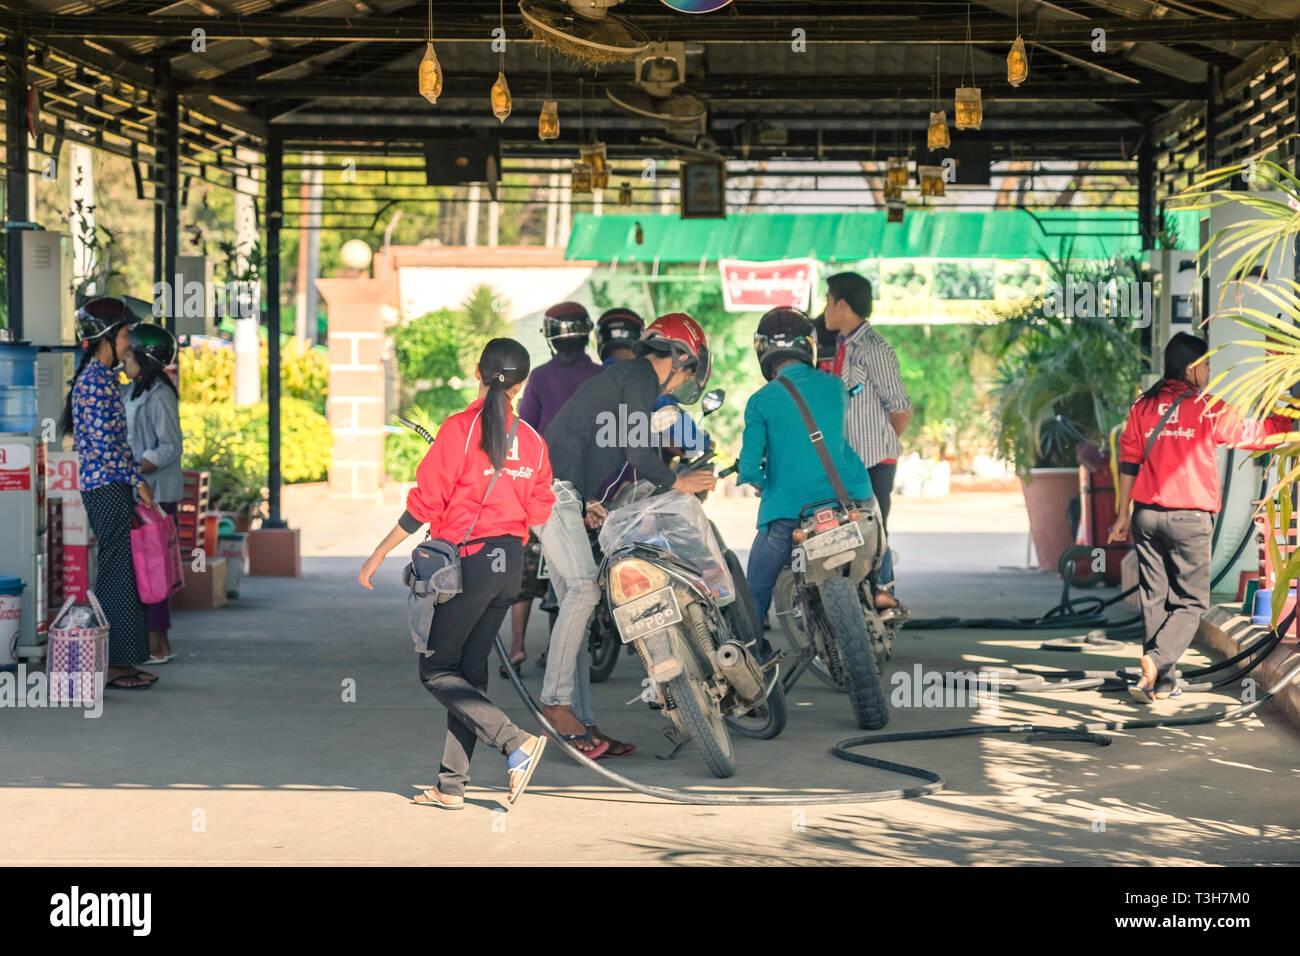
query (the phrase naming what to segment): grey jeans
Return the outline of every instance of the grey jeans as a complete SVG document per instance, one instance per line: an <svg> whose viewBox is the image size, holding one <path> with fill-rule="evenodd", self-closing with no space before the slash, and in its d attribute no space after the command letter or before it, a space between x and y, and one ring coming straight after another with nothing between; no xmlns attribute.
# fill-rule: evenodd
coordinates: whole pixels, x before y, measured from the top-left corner
<svg viewBox="0 0 1300 956"><path fill-rule="evenodd" d="M1163 510L1135 503L1131 526L1139 562L1139 586L1145 634L1144 651L1154 662L1158 672L1156 690L1171 690L1176 686L1175 665L1194 639L1202 616L1209 606L1212 515L1204 511L1181 509Z"/></svg>
<svg viewBox="0 0 1300 956"><path fill-rule="evenodd" d="M546 705L570 705L584 726L596 725L590 697L590 660L587 640L590 623L601 596L596 567L582 514L582 502L576 488L568 481L555 481L552 487L556 497L549 521L536 529L546 560L559 607L550 642L540 701Z"/></svg>

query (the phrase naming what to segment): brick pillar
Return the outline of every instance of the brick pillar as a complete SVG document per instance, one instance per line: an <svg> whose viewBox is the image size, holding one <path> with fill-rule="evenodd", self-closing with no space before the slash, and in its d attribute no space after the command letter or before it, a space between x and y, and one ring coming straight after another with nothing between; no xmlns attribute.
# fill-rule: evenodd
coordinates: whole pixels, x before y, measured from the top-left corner
<svg viewBox="0 0 1300 956"><path fill-rule="evenodd" d="M395 281L360 278L317 279L317 287L328 309L328 351L330 364L327 413L334 437L329 482L333 495L378 498L383 475L383 432L385 408L385 379L382 359L386 329L384 306L394 290Z"/></svg>

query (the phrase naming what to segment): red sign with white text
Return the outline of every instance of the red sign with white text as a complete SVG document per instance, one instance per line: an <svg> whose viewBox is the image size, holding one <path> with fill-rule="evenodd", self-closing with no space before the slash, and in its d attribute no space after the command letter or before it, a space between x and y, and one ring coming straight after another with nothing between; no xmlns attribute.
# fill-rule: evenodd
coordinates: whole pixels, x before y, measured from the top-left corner
<svg viewBox="0 0 1300 956"><path fill-rule="evenodd" d="M32 489L32 448L25 444L0 444L0 491L26 491Z"/></svg>
<svg viewBox="0 0 1300 956"><path fill-rule="evenodd" d="M737 260L720 260L725 310L730 311L763 311L782 306L790 306L804 310L808 309L815 275L815 262L811 259L794 259L764 262L752 262Z"/></svg>

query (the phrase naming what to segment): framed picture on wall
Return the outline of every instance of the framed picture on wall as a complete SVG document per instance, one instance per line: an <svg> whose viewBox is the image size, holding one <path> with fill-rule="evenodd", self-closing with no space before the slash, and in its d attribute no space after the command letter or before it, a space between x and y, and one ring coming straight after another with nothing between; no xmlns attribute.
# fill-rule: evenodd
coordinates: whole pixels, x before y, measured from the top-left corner
<svg viewBox="0 0 1300 956"><path fill-rule="evenodd" d="M718 162L704 161L683 163L680 168L681 197L681 218L726 218L725 165Z"/></svg>

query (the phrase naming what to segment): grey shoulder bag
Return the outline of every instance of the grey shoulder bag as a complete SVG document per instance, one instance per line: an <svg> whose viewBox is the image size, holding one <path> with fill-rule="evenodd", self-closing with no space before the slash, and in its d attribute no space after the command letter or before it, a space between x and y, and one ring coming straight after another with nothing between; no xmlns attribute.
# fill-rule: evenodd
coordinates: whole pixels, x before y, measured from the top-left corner
<svg viewBox="0 0 1300 956"><path fill-rule="evenodd" d="M429 654L427 643L436 607L462 592L462 581L459 551L469 540L480 513L499 478L502 469L498 468L493 473L478 509L459 545L445 540L429 537L413 550L410 562L403 571L403 581L410 589L408 600L408 623L415 650L425 656ZM507 450L513 446L519 420L516 416L506 440Z"/></svg>

